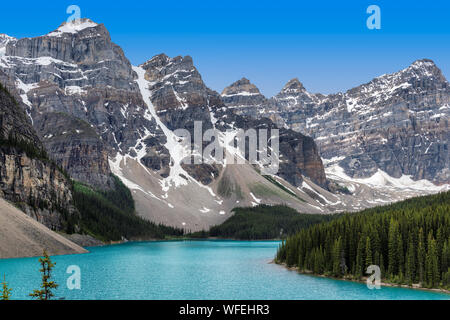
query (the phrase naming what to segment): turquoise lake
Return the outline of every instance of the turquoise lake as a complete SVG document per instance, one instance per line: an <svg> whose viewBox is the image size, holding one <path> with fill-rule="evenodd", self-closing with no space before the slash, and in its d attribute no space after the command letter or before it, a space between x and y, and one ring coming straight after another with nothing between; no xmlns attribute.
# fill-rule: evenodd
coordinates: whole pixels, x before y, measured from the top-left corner
<svg viewBox="0 0 450 320"><path fill-rule="evenodd" d="M298 274L270 262L275 255L279 242L275 241L208 241L181 241L137 242L90 248L89 254L57 256L52 258L56 263L54 278L60 286L56 292L57 298L74 299L372 299L450 299L450 295L425 291L400 288L383 287L379 290L371 290L364 284L336 280ZM0 259L0 275L6 274L8 284L13 290L13 299L28 299L28 294L39 286L40 276L37 258ZM81 290L69 290L66 285L67 277L66 270L69 265L78 265L81 271Z"/></svg>

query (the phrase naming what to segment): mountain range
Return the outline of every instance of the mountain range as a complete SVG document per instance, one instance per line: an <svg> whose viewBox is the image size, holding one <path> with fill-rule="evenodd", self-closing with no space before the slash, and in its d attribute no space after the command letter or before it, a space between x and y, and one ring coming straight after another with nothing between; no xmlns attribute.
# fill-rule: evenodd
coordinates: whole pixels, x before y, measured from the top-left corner
<svg viewBox="0 0 450 320"><path fill-rule="evenodd" d="M0 196L16 204L27 214L54 230L63 230L72 216L79 214L73 206L69 180L73 179L98 190L115 189L114 174L131 190L137 213L143 219L192 231L206 229L227 219L235 207L263 204L285 204L304 213L329 213L358 210L415 196L449 189L450 179L448 144L449 139L450 85L432 60L418 60L399 72L378 77L367 83L342 93L326 95L309 93L298 79L291 79L275 97L267 98L246 78L237 81L219 93L207 87L190 56L169 57L160 53L137 67L131 64L120 47L113 43L105 26L86 19L63 24L58 29L40 37L17 39L0 34L1 131L0 166ZM245 163L212 162L184 163L190 152L206 145L176 134L182 128L195 137L195 123L201 123L201 134L212 129L216 142L229 154L234 154L238 130L256 129L259 138L270 143L271 137L263 137L258 129L279 130L279 169L275 175L262 174L263 162L251 163L247 151L241 155ZM29 153L19 152L13 147L19 144Z"/></svg>

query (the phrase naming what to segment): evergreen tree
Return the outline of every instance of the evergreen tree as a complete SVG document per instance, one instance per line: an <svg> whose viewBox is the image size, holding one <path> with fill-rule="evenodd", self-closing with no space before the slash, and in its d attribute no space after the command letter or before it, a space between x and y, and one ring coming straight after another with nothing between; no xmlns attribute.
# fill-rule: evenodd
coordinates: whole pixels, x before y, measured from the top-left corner
<svg viewBox="0 0 450 320"><path fill-rule="evenodd" d="M426 254L424 240L423 230L424 229L420 228L419 233L418 253L417 254L418 266L418 270L419 278L418 279L420 284L423 284L425 281L425 262Z"/></svg>
<svg viewBox="0 0 450 320"><path fill-rule="evenodd" d="M433 237L430 231L428 238L428 249L426 257L426 269L427 283L430 288L438 285L440 276L439 277L438 259L436 241Z"/></svg>
<svg viewBox="0 0 450 320"><path fill-rule="evenodd" d="M366 239L365 256L365 269L367 269L367 267L373 264L372 256L371 243L370 239L368 236Z"/></svg>
<svg viewBox="0 0 450 320"><path fill-rule="evenodd" d="M342 242L342 238L340 237L335 241L333 249L333 275L337 277L341 276L341 268Z"/></svg>
<svg viewBox="0 0 450 320"><path fill-rule="evenodd" d="M58 284L51 280L52 272L53 268L57 264L52 262L45 249L43 252L43 257L39 258L39 262L41 266L40 272L42 273L42 281L40 289L34 290L30 295L30 296L39 300L50 300L54 295L53 290L58 288Z"/></svg>
<svg viewBox="0 0 450 320"><path fill-rule="evenodd" d="M445 242L444 241L441 258L441 264L443 272L446 272L447 270L450 266L450 240L449 240Z"/></svg>
<svg viewBox="0 0 450 320"><path fill-rule="evenodd" d="M416 268L415 261L414 248L412 244L410 243L407 250L406 263L405 268L405 272L406 280L409 285L412 285L414 281L415 277L415 266Z"/></svg>
<svg viewBox="0 0 450 320"><path fill-rule="evenodd" d="M1 284L2 286L2 295L0 300L10 300L10 296L11 296L12 289L8 288L8 283L6 282L6 278L4 274L3 281Z"/></svg>
<svg viewBox="0 0 450 320"><path fill-rule="evenodd" d="M394 219L395 218L391 218L389 230L388 254L389 259L388 266L388 272L391 277L398 272L398 262L399 264L398 256L399 258L398 249L399 242L398 237L399 237L398 224Z"/></svg>

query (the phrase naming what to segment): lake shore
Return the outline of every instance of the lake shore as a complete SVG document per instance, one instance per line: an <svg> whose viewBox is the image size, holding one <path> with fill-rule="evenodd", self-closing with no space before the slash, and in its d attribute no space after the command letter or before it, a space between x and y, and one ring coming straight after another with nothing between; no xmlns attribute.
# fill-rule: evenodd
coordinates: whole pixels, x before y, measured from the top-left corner
<svg viewBox="0 0 450 320"><path fill-rule="evenodd" d="M273 260L270 263L276 264L287 269L291 271L296 271L297 273L316 277L327 278L335 280L349 281L359 283L366 284L367 278L369 277L364 277L360 280L348 278L339 278L312 273L307 271L301 271L296 267L289 267L284 263L278 263ZM414 284L411 286L404 284L398 284L386 282L381 281L380 285L386 287L394 287L412 289L418 290L435 292L449 294L450 296L450 290L438 288L426 288L422 287L418 284Z"/></svg>

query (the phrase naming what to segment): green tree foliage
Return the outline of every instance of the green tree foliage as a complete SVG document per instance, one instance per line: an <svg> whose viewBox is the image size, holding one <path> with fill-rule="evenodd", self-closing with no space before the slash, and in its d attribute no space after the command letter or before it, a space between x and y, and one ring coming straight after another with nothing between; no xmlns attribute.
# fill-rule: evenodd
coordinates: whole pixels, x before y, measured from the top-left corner
<svg viewBox="0 0 450 320"><path fill-rule="evenodd" d="M278 239L283 238L300 230L311 225L326 221L329 221L338 216L318 214L300 214L295 210L287 206L281 205L272 206L268 205L259 205L254 207L236 208L233 210L235 214L220 225L212 227L209 232L201 232L191 235L195 237L203 237L207 236L225 238L252 240L265 239Z"/></svg>
<svg viewBox="0 0 450 320"><path fill-rule="evenodd" d="M380 266L383 279L390 282L406 284L420 283L423 287L436 288L441 287L450 288L449 278L450 258L450 191L440 194L410 199L386 206L367 209L357 213L343 215L337 219L311 226L289 237L281 244L276 257L277 262L296 266L302 271L344 277L359 278L364 275L367 268L372 263ZM324 256L323 260L315 256L319 253ZM322 265L317 265L322 260Z"/></svg>
<svg viewBox="0 0 450 320"><path fill-rule="evenodd" d="M79 223L82 229L82 231L105 241L114 241L121 240L123 236L127 239L163 239L167 236L179 236L183 235L183 230L153 223L145 220L139 217L135 214L134 203L129 189L116 177L114 177L115 185L115 189L110 191L101 191L95 190L88 186L78 182L74 182L73 195L74 203L81 215Z"/></svg>
<svg viewBox="0 0 450 320"><path fill-rule="evenodd" d="M1 300L10 300L12 289L11 290L8 286L8 283L6 281L6 277L4 274L3 281L1 284L2 286L2 293L0 301Z"/></svg>
<svg viewBox="0 0 450 320"><path fill-rule="evenodd" d="M33 291L29 296L38 300L50 300L54 295L53 290L56 290L58 288L58 284L51 280L52 271L56 264L52 262L45 249L43 252L43 257L39 258L39 262L41 266L40 272L42 273L42 282L40 288Z"/></svg>

